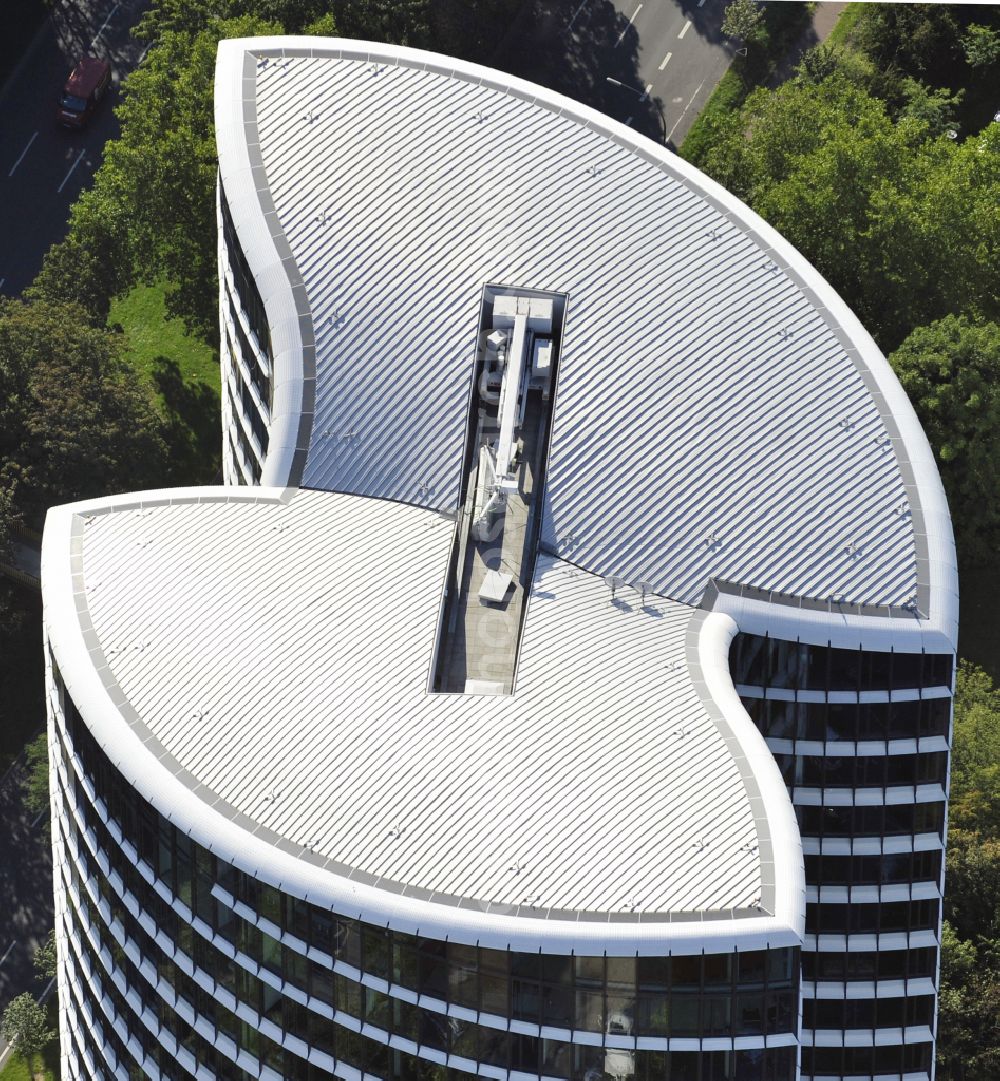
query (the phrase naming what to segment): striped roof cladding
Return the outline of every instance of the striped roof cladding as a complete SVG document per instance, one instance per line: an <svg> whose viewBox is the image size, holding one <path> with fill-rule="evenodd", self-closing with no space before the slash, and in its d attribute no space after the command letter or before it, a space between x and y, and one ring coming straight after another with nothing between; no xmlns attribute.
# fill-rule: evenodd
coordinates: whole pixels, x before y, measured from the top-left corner
<svg viewBox="0 0 1000 1081"><path fill-rule="evenodd" d="M465 898L484 906L529 906L535 915L576 912L685 913L752 909L766 897L773 877L764 811L695 685L685 644L690 628L705 614L671 602L613 603L602 580L552 557L540 558L525 627L514 696L427 694L427 681L453 525L432 511L370 498L301 490L277 502L228 501L207 491L195 500L89 513L82 521L82 581L96 640L94 666L108 665L125 698L154 737L148 745L166 768L184 769L211 791L200 797L218 808L215 796L246 816L258 841L281 836L354 878L444 901Z"/></svg>
<svg viewBox="0 0 1000 1081"><path fill-rule="evenodd" d="M451 510L457 505L481 290L489 282L569 294L550 449L543 544L588 571L615 575L681 601L697 604L711 576L788 594L880 605L907 605L918 591L913 515L898 458L896 432L850 339L786 264L736 215L711 199L664 153L643 151L581 119L581 109L567 101L565 112L502 87L396 60L278 55L253 63L257 133L270 193L307 291L316 340L316 405L303 484Z"/></svg>

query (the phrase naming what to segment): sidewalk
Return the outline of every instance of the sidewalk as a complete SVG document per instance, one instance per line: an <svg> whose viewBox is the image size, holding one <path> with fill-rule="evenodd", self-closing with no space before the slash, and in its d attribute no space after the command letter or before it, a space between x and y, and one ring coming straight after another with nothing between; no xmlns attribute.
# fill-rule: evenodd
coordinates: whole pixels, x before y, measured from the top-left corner
<svg viewBox="0 0 1000 1081"><path fill-rule="evenodd" d="M772 90L790 78L806 52L825 41L829 36L843 11L847 6L847 2L833 2L833 0L821 0L816 4L811 25L806 29L773 74L767 84Z"/></svg>

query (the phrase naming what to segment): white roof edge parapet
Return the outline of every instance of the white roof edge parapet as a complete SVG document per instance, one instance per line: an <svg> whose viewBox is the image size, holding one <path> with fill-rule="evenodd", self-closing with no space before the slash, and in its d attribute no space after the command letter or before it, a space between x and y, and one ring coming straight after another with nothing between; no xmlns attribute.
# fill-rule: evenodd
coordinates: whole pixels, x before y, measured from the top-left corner
<svg viewBox="0 0 1000 1081"><path fill-rule="evenodd" d="M733 685L728 659L731 643L740 629L732 618L724 613L712 612L705 615L697 628L697 661L704 684L703 696L719 713L738 745L732 752L744 775L751 777L758 791L756 799L760 801L757 817L762 866L770 863L774 894L772 901L775 919L789 926L800 938L804 936L806 892L802 843L793 807L786 786L770 749L747 713ZM764 825L769 832L768 836L759 836Z"/></svg>
<svg viewBox="0 0 1000 1081"><path fill-rule="evenodd" d="M256 124L254 97L245 95L244 60L248 54L246 48L228 48L225 41L220 45L216 70L214 106L220 178L244 254L256 280L267 314L272 339L274 407L269 426L269 448L262 474L263 486L280 486L300 480L304 452L296 458L302 426L311 422L311 397L315 373L310 367L313 337L304 298L297 304L295 289L304 295L304 288L270 201L262 165L253 159L246 126Z"/></svg>
<svg viewBox="0 0 1000 1081"><path fill-rule="evenodd" d="M926 619L900 609L891 614L865 614L847 611L825 610L796 604L791 597L787 604L709 587L702 605L715 613L726 614L734 620L742 632L819 645L832 644L835 648L906 652L953 653L956 648L956 627L954 621L942 626L937 619ZM952 593L951 612L957 621L957 593Z"/></svg>
<svg viewBox="0 0 1000 1081"><path fill-rule="evenodd" d="M248 147L243 112L254 113L255 80L247 75L246 59L261 57L329 57L392 65L401 64L479 83L535 102L608 137L614 143L663 168L727 216L758 243L762 252L772 257L801 288L827 322L864 381L881 415L904 485L912 514L917 567L914 621L928 648L956 648L958 599L955 545L944 492L929 444L904 391L870 335L821 274L772 227L720 185L668 150L591 108L555 92L498 71L439 54L376 42L280 36L225 40L219 46L216 109L221 171L231 199L254 204L246 212L264 221L260 198L270 199L243 175L253 169L264 175L257 142ZM889 648L880 617L885 613L836 616L829 623L861 633L870 648ZM793 622L804 639L821 634L822 617L801 612L793 618L794 599L790 604L771 605L771 616L790 629ZM305 454L303 437L290 432L295 418L290 414L282 419L289 432L274 441L286 463L293 446L299 461ZM279 311L275 293L265 298L270 317L289 320L296 303L291 288L281 292ZM902 612L892 611L892 641L899 632L909 644L919 640L902 631ZM289 483L283 466L278 477L277 454L273 469L265 468L264 483ZM757 627L763 614L756 604L742 604L737 609ZM276 373L276 382L303 374L293 364ZM306 374L309 402L315 386L315 358ZM234 146L233 115L239 116L243 147ZM736 613L730 599L719 599L715 607ZM256 272L257 251L245 251ZM299 326L309 318L298 309ZM230 194L228 177L232 172L235 186Z"/></svg>
<svg viewBox="0 0 1000 1081"><path fill-rule="evenodd" d="M161 749L114 683L106 684L93 659L96 635L90 626L85 593L73 585L82 562L81 539L73 530L90 513L139 509L155 504L193 502L286 502L295 495L291 489L190 488L139 493L52 508L47 519L42 552L43 596L48 640L65 685L101 747L128 782L174 824L223 859L292 895L381 926L500 948L557 952L606 952L613 955L716 952L801 945L804 910L796 907L796 868L802 861L797 833L786 839L788 807L781 806L772 790L777 771L772 760L758 762L747 716L738 714L739 702L730 683L727 696L722 675L733 623L724 617L702 616L710 633L700 653L710 693L722 695L724 712L756 774L762 765L762 801L756 816L774 816L769 833L790 857L789 869L779 877L776 914L730 918L617 919L613 918L548 919L532 914L488 912L475 903L444 904L369 885L332 872L312 861L308 852L269 843L226 815L221 802L211 805L212 793L157 754Z"/></svg>

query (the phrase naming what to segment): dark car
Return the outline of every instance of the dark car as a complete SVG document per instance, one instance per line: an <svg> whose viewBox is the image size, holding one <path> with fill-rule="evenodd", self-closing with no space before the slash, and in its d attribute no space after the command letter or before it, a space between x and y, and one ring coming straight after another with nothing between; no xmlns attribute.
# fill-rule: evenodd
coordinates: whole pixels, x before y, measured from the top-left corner
<svg viewBox="0 0 1000 1081"><path fill-rule="evenodd" d="M92 57L84 57L75 67L65 85L56 114L57 120L67 127L83 127L111 84L111 66L107 61Z"/></svg>

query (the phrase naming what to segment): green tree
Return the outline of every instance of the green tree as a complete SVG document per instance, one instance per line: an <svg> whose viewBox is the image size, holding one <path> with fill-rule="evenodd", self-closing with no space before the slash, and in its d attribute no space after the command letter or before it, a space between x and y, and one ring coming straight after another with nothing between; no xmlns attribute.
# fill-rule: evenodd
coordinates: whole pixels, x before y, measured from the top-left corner
<svg viewBox="0 0 1000 1081"><path fill-rule="evenodd" d="M902 118L914 120L931 136L937 136L951 132L957 135L959 125L956 118L958 108L964 95L963 91L953 94L946 88L933 88L918 80L905 77L900 86L903 103L897 115Z"/></svg>
<svg viewBox="0 0 1000 1081"><path fill-rule="evenodd" d="M1000 494L996 482L1000 469L1000 324L975 322L965 317L951 315L914 331L889 358L921 421L937 457L959 537L960 554L965 559L976 563L993 557L1000 542ZM996 762L1000 762L1000 743L993 747Z"/></svg>
<svg viewBox="0 0 1000 1081"><path fill-rule="evenodd" d="M93 326L103 326L106 322L112 297L132 282L134 260L129 247L128 213L99 186L82 194L71 209L69 232L65 239L51 246L44 258L41 270L25 293L26 299L76 303L82 308Z"/></svg>
<svg viewBox="0 0 1000 1081"><path fill-rule="evenodd" d="M161 278L173 283L167 295L167 313L183 317L188 328L210 343L217 339L217 257L214 197L217 169L213 108L214 72L219 39L281 32L282 26L247 16L228 20L208 20L208 25L194 33L171 29L161 31L145 62L127 78L118 112L122 126L121 138L106 145L104 162L95 182L96 197L111 199L128 214L129 249L136 275L149 284Z"/></svg>
<svg viewBox="0 0 1000 1081"><path fill-rule="evenodd" d="M166 464L161 422L148 392L140 386L121 360L122 336L90 326L82 309L76 305L0 300L0 469L0 487L16 483L17 505L31 524L41 524L46 508L53 504L114 492L132 490L162 483Z"/></svg>
<svg viewBox="0 0 1000 1081"><path fill-rule="evenodd" d="M961 27L959 19L948 4L883 4L864 5L855 32L856 39L881 69L895 68L905 75L922 76L949 66L961 55Z"/></svg>
<svg viewBox="0 0 1000 1081"><path fill-rule="evenodd" d="M984 669L962 660L957 674L954 707L954 724L951 775L950 825L952 829L979 833L1000 840L1000 692Z"/></svg>
<svg viewBox="0 0 1000 1081"><path fill-rule="evenodd" d="M839 69L839 59L836 50L827 45L820 44L806 51L797 69L797 75L801 80L812 83L819 83L836 73Z"/></svg>
<svg viewBox="0 0 1000 1081"><path fill-rule="evenodd" d="M499 43L524 5L520 0L428 0L429 47L456 56L489 63L495 55Z"/></svg>
<svg viewBox="0 0 1000 1081"><path fill-rule="evenodd" d="M996 284L1000 270L1000 125L992 125L979 136L961 143L935 135L925 118L893 118L886 103L837 73L817 84L803 79L787 82L774 93L762 88L749 96L743 107L719 127L714 142L696 163L765 217L821 271L887 350L896 347L915 326L959 309L993 319L999 314Z"/></svg>
<svg viewBox="0 0 1000 1081"><path fill-rule="evenodd" d="M314 36L327 37L332 37L337 36L339 32L337 28L335 17L332 13L327 12L314 19L303 28L303 33Z"/></svg>
<svg viewBox="0 0 1000 1081"><path fill-rule="evenodd" d="M760 5L753 0L731 0L725 10L722 26L722 32L728 37L748 42L753 41L759 32L763 13Z"/></svg>
<svg viewBox="0 0 1000 1081"><path fill-rule="evenodd" d="M980 944L995 944L1000 948L1000 837L961 829L950 829L946 878L947 888L946 913L956 932L965 939Z"/></svg>
<svg viewBox="0 0 1000 1081"><path fill-rule="evenodd" d="M0 1021L0 1030L14 1051L24 1059L30 1070L34 1073L34 1062L36 1057L50 1040L57 1034L49 1028L45 1010L30 993L24 993L12 999L6 1008Z"/></svg>
<svg viewBox="0 0 1000 1081"><path fill-rule="evenodd" d="M22 783L24 798L24 807L34 816L49 810L49 774L47 734L43 731L26 746L26 770Z"/></svg>
<svg viewBox="0 0 1000 1081"><path fill-rule="evenodd" d="M5 660L4 638L19 634L22 622L14 598L12 584L7 577L0 575L0 686L4 686ZM12 488L0 487L0 563L10 564L12 560L11 537L12 529L18 518L14 504Z"/></svg>
<svg viewBox="0 0 1000 1081"><path fill-rule="evenodd" d="M54 928L46 937L42 944L37 947L33 956L33 964L38 976L46 980L54 978L57 974L58 964L58 955Z"/></svg>
<svg viewBox="0 0 1000 1081"><path fill-rule="evenodd" d="M940 1081L979 1081L1000 1076L1000 809L1000 694L984 670L962 661L957 674L954 712L949 843L946 874L945 917L942 934L938 1074Z"/></svg>
<svg viewBox="0 0 1000 1081"><path fill-rule="evenodd" d="M982 24L972 24L967 28L962 40L962 46L968 64L974 68L986 67L995 64L1000 58L1000 32L993 28Z"/></svg>
<svg viewBox="0 0 1000 1081"><path fill-rule="evenodd" d="M996 943L979 948L972 943L961 939L946 920L942 929L937 1056L937 1078L941 1081L986 1081L1000 1076L1000 955Z"/></svg>
<svg viewBox="0 0 1000 1081"><path fill-rule="evenodd" d="M193 37L205 30L212 24L228 17L231 7L231 0L152 0L134 28L134 36L154 47L164 35L173 33Z"/></svg>

